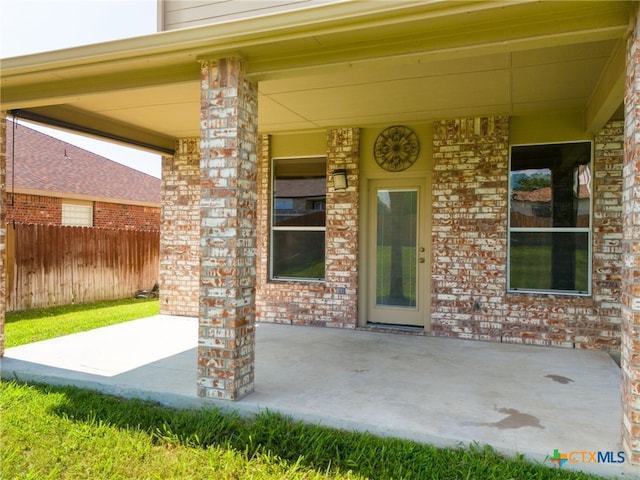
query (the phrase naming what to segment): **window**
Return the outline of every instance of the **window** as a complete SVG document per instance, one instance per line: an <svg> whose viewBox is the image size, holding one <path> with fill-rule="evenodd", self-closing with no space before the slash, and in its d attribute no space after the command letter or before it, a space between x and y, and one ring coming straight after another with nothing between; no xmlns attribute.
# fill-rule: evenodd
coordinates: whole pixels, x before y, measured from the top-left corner
<svg viewBox="0 0 640 480"><path fill-rule="evenodd" d="M93 209L91 205L66 204L62 203L62 225L77 226L93 226Z"/></svg>
<svg viewBox="0 0 640 480"><path fill-rule="evenodd" d="M271 232L271 279L282 279L323 280L325 275L325 226L326 194L326 158L273 159L273 202Z"/></svg>
<svg viewBox="0 0 640 480"><path fill-rule="evenodd" d="M508 290L515 291L542 292L587 295L590 291L591 258L590 238L592 182L591 177L591 142L541 145L513 146L511 150L509 221L509 259Z"/></svg>

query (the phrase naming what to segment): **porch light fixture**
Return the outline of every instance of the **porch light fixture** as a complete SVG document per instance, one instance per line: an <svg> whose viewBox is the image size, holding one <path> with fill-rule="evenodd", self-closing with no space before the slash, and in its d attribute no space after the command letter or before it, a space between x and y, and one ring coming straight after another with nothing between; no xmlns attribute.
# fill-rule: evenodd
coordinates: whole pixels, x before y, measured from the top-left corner
<svg viewBox="0 0 640 480"><path fill-rule="evenodd" d="M335 190L345 190L348 186L347 173L346 169L338 169L333 171L333 182Z"/></svg>

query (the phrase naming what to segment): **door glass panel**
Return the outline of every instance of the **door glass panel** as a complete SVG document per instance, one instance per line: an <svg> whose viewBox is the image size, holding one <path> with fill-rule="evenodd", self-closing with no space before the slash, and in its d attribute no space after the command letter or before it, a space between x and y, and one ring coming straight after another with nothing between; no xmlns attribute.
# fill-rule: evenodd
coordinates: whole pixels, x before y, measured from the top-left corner
<svg viewBox="0 0 640 480"><path fill-rule="evenodd" d="M377 231L376 254L376 305L412 308L416 308L417 288L417 205L418 193L416 189L406 190L388 190L382 189L377 191Z"/></svg>

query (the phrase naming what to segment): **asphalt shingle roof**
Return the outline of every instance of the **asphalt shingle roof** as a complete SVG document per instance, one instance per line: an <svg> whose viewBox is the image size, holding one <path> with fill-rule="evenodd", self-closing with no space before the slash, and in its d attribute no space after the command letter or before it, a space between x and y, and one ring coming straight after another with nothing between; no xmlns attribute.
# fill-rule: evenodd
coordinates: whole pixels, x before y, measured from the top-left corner
<svg viewBox="0 0 640 480"><path fill-rule="evenodd" d="M15 187L55 192L125 200L161 203L161 180L40 132L18 123L15 138L15 158L12 157L14 127L13 122L7 120L7 186L9 191L13 182L13 164L15 164Z"/></svg>

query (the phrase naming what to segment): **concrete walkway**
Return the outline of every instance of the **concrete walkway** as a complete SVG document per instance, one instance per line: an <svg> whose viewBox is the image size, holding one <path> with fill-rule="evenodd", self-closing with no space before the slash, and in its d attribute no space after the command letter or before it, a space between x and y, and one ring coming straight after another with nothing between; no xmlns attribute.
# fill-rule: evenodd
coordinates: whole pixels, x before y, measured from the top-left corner
<svg viewBox="0 0 640 480"><path fill-rule="evenodd" d="M250 413L267 408L305 421L448 446L478 442L508 454L523 453L532 460L551 465L547 458L557 449L560 453L601 451L618 453L620 447L620 370L608 354L602 352L510 345L386 333L266 324L257 326L255 392L237 402L216 402L196 397L197 318L159 316L8 349L0 364L3 378L60 385L69 384L122 396L155 400L169 406L195 408L208 404ZM621 478L640 478L630 464L592 463L566 462L562 469L578 469Z"/></svg>

